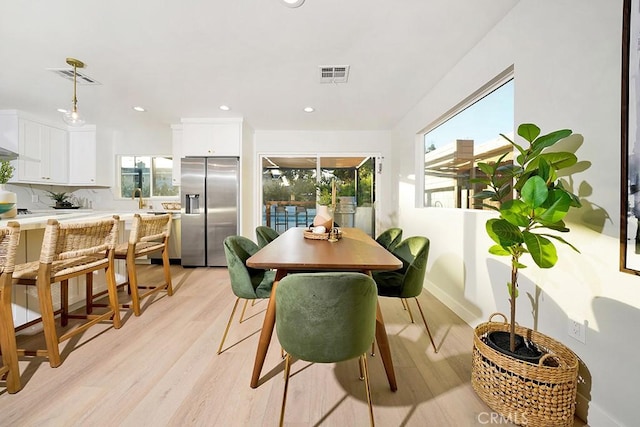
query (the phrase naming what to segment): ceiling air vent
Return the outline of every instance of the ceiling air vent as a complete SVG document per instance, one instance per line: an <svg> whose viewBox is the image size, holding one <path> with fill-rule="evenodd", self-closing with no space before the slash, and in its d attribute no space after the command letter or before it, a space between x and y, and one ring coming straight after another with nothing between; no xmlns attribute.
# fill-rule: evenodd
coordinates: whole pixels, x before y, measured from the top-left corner
<svg viewBox="0 0 640 427"><path fill-rule="evenodd" d="M101 83L86 75L81 73L80 71L76 71L77 81L77 85L101 85ZM64 68L66 69L58 68L49 68L46 70L53 72L58 75L68 80L73 81L73 76L74 72L73 68Z"/></svg>
<svg viewBox="0 0 640 427"><path fill-rule="evenodd" d="M344 65L340 66L319 66L320 74L320 83L346 83L348 78L349 70L349 65Z"/></svg>

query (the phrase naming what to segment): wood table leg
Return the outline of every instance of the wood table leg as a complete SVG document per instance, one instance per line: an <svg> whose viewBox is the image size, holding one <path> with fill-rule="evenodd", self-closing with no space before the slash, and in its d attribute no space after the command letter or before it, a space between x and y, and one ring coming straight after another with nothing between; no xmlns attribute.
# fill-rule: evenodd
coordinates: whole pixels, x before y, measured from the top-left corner
<svg viewBox="0 0 640 427"><path fill-rule="evenodd" d="M286 271L278 270L272 288L259 340L250 386L253 388L257 388L261 372L272 336L275 323L275 307L276 309L275 294L277 286L280 279L286 275Z"/></svg>
<svg viewBox="0 0 640 427"><path fill-rule="evenodd" d="M389 382L390 388L393 392L397 391L397 386L389 344L387 335L379 303L378 302L376 312L376 330L375 334L380 354L385 370Z"/></svg>

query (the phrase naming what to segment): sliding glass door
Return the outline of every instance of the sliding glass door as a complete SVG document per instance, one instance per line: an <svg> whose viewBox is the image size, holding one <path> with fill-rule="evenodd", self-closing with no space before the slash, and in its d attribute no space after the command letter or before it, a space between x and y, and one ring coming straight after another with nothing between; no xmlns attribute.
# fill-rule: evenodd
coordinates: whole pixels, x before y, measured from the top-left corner
<svg viewBox="0 0 640 427"><path fill-rule="evenodd" d="M335 183L336 193L334 220L339 226L360 228L373 236L375 219L374 207L375 197L375 156L300 156L260 155L262 182L261 204L262 212L262 224L281 232L291 227L311 225L316 212L316 192L317 184L322 181Z"/></svg>

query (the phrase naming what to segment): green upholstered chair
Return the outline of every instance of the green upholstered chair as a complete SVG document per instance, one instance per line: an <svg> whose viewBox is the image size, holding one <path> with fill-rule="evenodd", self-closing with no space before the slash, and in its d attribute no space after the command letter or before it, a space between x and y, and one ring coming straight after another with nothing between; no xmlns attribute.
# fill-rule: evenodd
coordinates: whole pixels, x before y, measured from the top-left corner
<svg viewBox="0 0 640 427"><path fill-rule="evenodd" d="M263 226L259 226L255 229L258 245L261 248L265 246L272 241L279 237L279 233L271 227Z"/></svg>
<svg viewBox="0 0 640 427"><path fill-rule="evenodd" d="M280 426L283 425L291 362L291 358L320 363L334 363L359 357L360 367L365 384L371 425L374 425L369 384L366 351L374 340L377 299L376 283L368 276L360 273L324 273L301 273L284 277L279 283L276 290L276 329L280 344L286 353L285 360L285 382L280 421Z"/></svg>
<svg viewBox="0 0 640 427"><path fill-rule="evenodd" d="M392 253L397 245L401 242L402 238L403 230L400 228L389 228L379 235L376 239L377 242L386 249Z"/></svg>
<svg viewBox="0 0 640 427"><path fill-rule="evenodd" d="M252 300L269 298L275 276L275 272L273 271L250 268L246 266L246 260L260 249L254 242L247 238L240 236L230 236L224 239L224 248L231 285L233 292L237 297L230 316L217 353L220 354L231 323L240 299L245 299L245 305L239 321L242 322L247 300Z"/></svg>
<svg viewBox="0 0 640 427"><path fill-rule="evenodd" d="M406 239L399 243L392 252L396 257L402 261L403 265L401 269L393 271L387 271L373 272L373 277L377 285L379 296L400 298L409 313L412 323L415 323L408 303L408 299L413 298L417 305L425 325L430 340L436 353L437 348L434 342L422 309L417 298L422 292L430 243L428 238L419 236L414 236Z"/></svg>

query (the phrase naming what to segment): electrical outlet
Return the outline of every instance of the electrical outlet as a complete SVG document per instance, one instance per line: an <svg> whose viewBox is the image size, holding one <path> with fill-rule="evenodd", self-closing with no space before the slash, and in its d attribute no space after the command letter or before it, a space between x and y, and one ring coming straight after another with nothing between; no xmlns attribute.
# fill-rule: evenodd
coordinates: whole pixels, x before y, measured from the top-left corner
<svg viewBox="0 0 640 427"><path fill-rule="evenodd" d="M32 194L31 200L33 203L37 203L39 201L38 199L38 195L36 194Z"/></svg>
<svg viewBox="0 0 640 427"><path fill-rule="evenodd" d="M568 335L581 342L586 344L586 322L581 322L568 318Z"/></svg>

